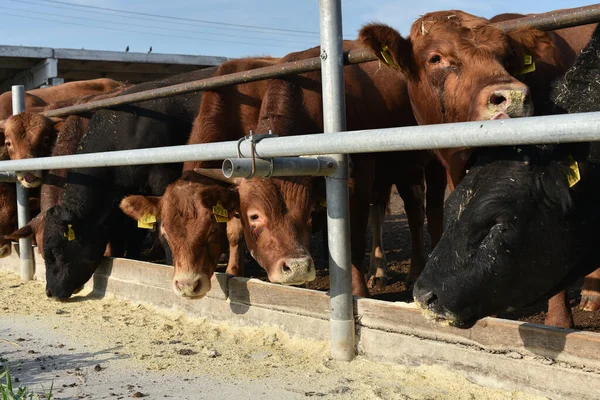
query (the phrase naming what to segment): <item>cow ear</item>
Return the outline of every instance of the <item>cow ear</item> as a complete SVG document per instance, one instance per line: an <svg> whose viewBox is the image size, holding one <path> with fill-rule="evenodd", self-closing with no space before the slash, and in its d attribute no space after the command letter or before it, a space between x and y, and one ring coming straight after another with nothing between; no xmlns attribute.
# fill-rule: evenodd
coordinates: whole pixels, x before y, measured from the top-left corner
<svg viewBox="0 0 600 400"><path fill-rule="evenodd" d="M30 238L35 234L35 232L33 228L30 224L28 224L8 235L4 235L4 238L9 240L18 241L19 239Z"/></svg>
<svg viewBox="0 0 600 400"><path fill-rule="evenodd" d="M378 59L389 66L399 70L407 75L412 75L416 70L413 56L412 45L409 39L404 38L393 28L383 24L370 24L363 27L359 33L359 41L374 52Z"/></svg>
<svg viewBox="0 0 600 400"><path fill-rule="evenodd" d="M525 68L537 59L545 60L547 62L559 62L560 58L556 51L558 51L550 34L533 28L520 28L507 33L512 48L519 60L517 60L520 66L525 66ZM533 56L533 59L529 59Z"/></svg>
<svg viewBox="0 0 600 400"><path fill-rule="evenodd" d="M201 199L203 205L209 209L217 216L230 219L237 213L239 213L239 196L237 188L230 189L215 185L208 191L203 192Z"/></svg>
<svg viewBox="0 0 600 400"><path fill-rule="evenodd" d="M153 196L131 195L123 198L120 204L120 207L123 212L134 220L140 220L143 216L148 215L154 216L158 221L159 219L160 201L161 197Z"/></svg>
<svg viewBox="0 0 600 400"><path fill-rule="evenodd" d="M29 238L36 234L37 234L38 230L43 229L45 225L45 213L40 213L27 224L21 228L8 235L4 235L4 238L7 239L17 241L23 238Z"/></svg>

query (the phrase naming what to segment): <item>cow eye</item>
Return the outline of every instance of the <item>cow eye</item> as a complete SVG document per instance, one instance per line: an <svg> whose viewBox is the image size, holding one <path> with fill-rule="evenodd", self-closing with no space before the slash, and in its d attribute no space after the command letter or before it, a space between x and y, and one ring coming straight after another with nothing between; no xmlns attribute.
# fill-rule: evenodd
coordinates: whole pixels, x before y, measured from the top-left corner
<svg viewBox="0 0 600 400"><path fill-rule="evenodd" d="M442 58L439 54L435 54L430 57L429 62L432 64L436 64L441 62Z"/></svg>
<svg viewBox="0 0 600 400"><path fill-rule="evenodd" d="M6 146L8 147L12 147L12 142L10 140L6 140L5 143Z"/></svg>
<svg viewBox="0 0 600 400"><path fill-rule="evenodd" d="M254 221L259 219L259 216L256 214L252 214L250 217L250 219Z"/></svg>

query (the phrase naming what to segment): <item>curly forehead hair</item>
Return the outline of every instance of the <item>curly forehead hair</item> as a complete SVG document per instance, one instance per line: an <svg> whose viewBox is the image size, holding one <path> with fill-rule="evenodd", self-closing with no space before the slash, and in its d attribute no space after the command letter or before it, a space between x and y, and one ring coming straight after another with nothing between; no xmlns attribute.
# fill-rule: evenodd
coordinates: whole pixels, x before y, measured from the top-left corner
<svg viewBox="0 0 600 400"><path fill-rule="evenodd" d="M454 37L458 34L461 38L461 47L468 48L475 48L479 51L487 51L491 53L502 54L506 52L508 46L507 37L505 33L491 24L487 19L456 10L427 13L415 21L411 27L410 36L414 41L418 43L420 38L428 37L432 40L445 40L450 37L449 33L455 33Z"/></svg>

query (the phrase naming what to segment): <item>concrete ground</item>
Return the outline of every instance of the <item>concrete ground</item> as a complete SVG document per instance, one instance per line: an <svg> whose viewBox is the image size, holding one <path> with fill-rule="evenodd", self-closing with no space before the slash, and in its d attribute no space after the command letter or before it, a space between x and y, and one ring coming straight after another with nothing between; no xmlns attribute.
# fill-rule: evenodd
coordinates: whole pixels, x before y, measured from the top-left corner
<svg viewBox="0 0 600 400"><path fill-rule="evenodd" d="M53 384L54 398L122 399L126 398L227 399L297 399L309 397L361 399L531 399L538 398L523 393L484 388L447 369L436 366L403 366L371 362L360 357L350 363L331 361L327 343L291 338L274 327L251 328L230 326L158 311L146 305L134 305L125 301L81 295L66 302L56 302L45 297L42 283L36 282L21 283L16 275L0 272L0 364L11 369L12 376L37 392L47 391Z"/></svg>

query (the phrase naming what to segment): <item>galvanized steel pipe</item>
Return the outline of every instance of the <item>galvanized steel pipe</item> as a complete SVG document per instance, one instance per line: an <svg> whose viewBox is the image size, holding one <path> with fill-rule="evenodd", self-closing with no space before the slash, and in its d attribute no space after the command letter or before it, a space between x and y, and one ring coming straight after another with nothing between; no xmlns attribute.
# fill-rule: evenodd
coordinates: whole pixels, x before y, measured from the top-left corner
<svg viewBox="0 0 600 400"><path fill-rule="evenodd" d="M17 177L15 172L0 172L0 182L5 183L13 183L18 182Z"/></svg>
<svg viewBox="0 0 600 400"><path fill-rule="evenodd" d="M338 153L362 153L464 147L472 147L573 142L600 141L600 112L532 117L500 120L416 126L343 132L331 134L316 134L266 138L255 145L256 156L260 158L281 157L289 157L301 155L326 155ZM17 160L0 161L0 171L25 171L55 169L172 163L196 160L210 161L238 157L238 141L214 143L153 148ZM242 157L251 157L250 145L245 140L239 147Z"/></svg>
<svg viewBox="0 0 600 400"><path fill-rule="evenodd" d="M19 239L20 273L21 281L28 281L33 279L34 269L32 246L30 238ZM16 183L17 197L17 209L18 227L20 228L29 223L30 217L29 200L28 189L23 186L19 183ZM16 85L12 87L12 105L13 115L19 114L25 111L25 93L23 85Z"/></svg>
<svg viewBox="0 0 600 400"><path fill-rule="evenodd" d="M269 159L255 159L254 171L252 165L252 159L244 158L229 158L224 160L222 168L224 176L228 178L242 178L249 179L253 177L261 177L265 178L272 177L297 176L327 176L332 174L335 170L338 162L332 157L321 156L319 157L280 157Z"/></svg>
<svg viewBox="0 0 600 400"><path fill-rule="evenodd" d="M338 167L332 176L326 177L329 262L330 284L330 306L331 352L335 359L349 361L355 357L355 335L352 288L352 264L350 246L349 197L348 181L349 173L348 156L343 154L334 154ZM319 0L321 41L322 81L324 136L327 140L335 132L346 131L346 120L342 18L341 0Z"/></svg>
<svg viewBox="0 0 600 400"><path fill-rule="evenodd" d="M529 16L508 21L495 23L496 26L506 31L529 26L540 30L547 31L588 24L600 22L600 3L588 6L552 11L545 13L529 15Z"/></svg>
<svg viewBox="0 0 600 400"><path fill-rule="evenodd" d="M317 57L220 76L170 86L111 98L48 111L42 114L48 117L60 117L128 104L200 91L212 90L227 86L280 77L318 70L321 68L321 60ZM504 30L509 30L524 26L531 26L543 30L549 30L596 22L600 22L600 4L590 6L554 11L547 13L539 14L494 24ZM364 62L373 61L377 59L373 53L366 49L347 52L344 57L344 64L356 64Z"/></svg>

